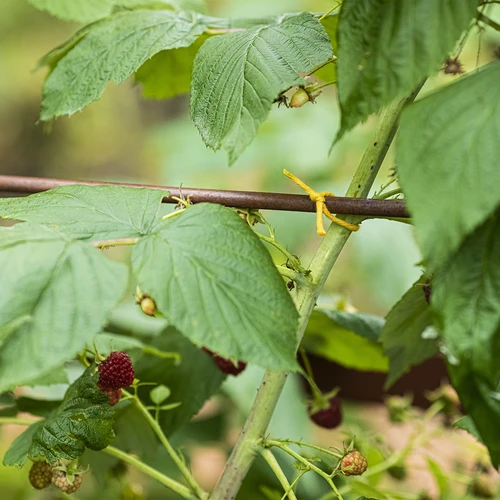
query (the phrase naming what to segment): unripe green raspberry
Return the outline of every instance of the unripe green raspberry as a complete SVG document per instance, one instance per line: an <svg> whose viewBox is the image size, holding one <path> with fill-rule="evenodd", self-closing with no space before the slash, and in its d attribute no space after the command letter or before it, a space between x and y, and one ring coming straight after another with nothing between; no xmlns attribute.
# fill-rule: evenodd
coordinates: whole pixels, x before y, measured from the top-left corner
<svg viewBox="0 0 500 500"><path fill-rule="evenodd" d="M62 470L54 470L52 476L52 484L65 493L70 494L75 493L80 487L83 481L83 474L76 474L72 475L72 481L69 479L66 472Z"/></svg>
<svg viewBox="0 0 500 500"><path fill-rule="evenodd" d="M31 484L34 488L39 490L43 489L47 487L51 484L52 472L52 468L49 464L44 461L40 461L38 462L34 462L29 472L29 480Z"/></svg>
<svg viewBox="0 0 500 500"><path fill-rule="evenodd" d="M341 460L341 466L340 468L342 473L347 476L360 475L366 471L367 467L367 461L363 454L356 450L352 450L345 455Z"/></svg>

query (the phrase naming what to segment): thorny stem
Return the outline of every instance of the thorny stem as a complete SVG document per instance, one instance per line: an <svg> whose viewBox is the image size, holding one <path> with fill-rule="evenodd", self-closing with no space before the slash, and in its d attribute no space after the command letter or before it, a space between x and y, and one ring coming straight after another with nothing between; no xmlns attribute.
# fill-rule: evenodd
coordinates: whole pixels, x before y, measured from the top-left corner
<svg viewBox="0 0 500 500"><path fill-rule="evenodd" d="M262 382L247 420L220 479L211 496L211 500L234 500L242 482L257 454L257 444L265 433L279 398L287 377L287 373L281 372L267 371ZM396 101L390 105L382 112L374 138L365 152L347 192L347 196L362 198L367 197L396 132L399 115L406 104L413 101L423 83L408 98ZM311 263L310 268L314 289L303 288L296 294L295 303L299 313L299 322L296 336L301 339L320 292L328 276L351 232L333 222L321 243ZM359 221L359 217L350 216L343 219L355 224Z"/></svg>
<svg viewBox="0 0 500 500"><path fill-rule="evenodd" d="M288 497L291 500L298 500L287 478L275 457L272 452L268 449L262 449L261 454L264 459L268 464L279 481L286 493L285 494L284 498Z"/></svg>
<svg viewBox="0 0 500 500"><path fill-rule="evenodd" d="M123 451L112 446L109 446L102 451L109 455L119 459L131 465L153 479L154 479L168 488L184 498L189 499L199 498L195 497L190 489L165 475L131 455Z"/></svg>
<svg viewBox="0 0 500 500"><path fill-rule="evenodd" d="M295 282L301 286L310 287L312 286L311 282L302 274L296 271L285 266L280 265L276 265L277 270L282 276L287 278Z"/></svg>
<svg viewBox="0 0 500 500"><path fill-rule="evenodd" d="M208 495L198 484L192 475L185 462L172 446L162 430L159 424L140 400L137 396L133 396L125 391L124 390L124 395L131 396L137 408L142 414L144 416L166 450L170 457L185 479L196 498L201 499L207 499Z"/></svg>
<svg viewBox="0 0 500 500"><path fill-rule="evenodd" d="M285 440L277 440L277 439L273 441L278 441L283 443L284 444L294 444L301 447L305 447L313 449L332 456L340 460L343 456L343 454L336 453L330 450L323 448L322 447L310 444L299 441L287 439Z"/></svg>
<svg viewBox="0 0 500 500"><path fill-rule="evenodd" d="M291 264L294 269L303 274L307 272L302 265L299 259L292 254L284 247L273 238L275 237L268 237L259 233L255 234L262 240L268 243L278 249L287 259Z"/></svg>
<svg viewBox="0 0 500 500"><path fill-rule="evenodd" d="M493 20L482 12L478 11L477 15L477 19L495 30L500 32L500 24Z"/></svg>

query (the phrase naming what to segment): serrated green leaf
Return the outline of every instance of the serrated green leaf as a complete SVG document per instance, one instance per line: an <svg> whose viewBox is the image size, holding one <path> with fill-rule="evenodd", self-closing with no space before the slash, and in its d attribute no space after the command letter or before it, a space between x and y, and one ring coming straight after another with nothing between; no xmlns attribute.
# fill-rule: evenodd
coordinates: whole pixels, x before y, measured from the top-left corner
<svg viewBox="0 0 500 500"><path fill-rule="evenodd" d="M205 3L201 0L27 0L36 8L46 11L55 16L63 20L70 21L76 21L84 23L88 23L110 15L116 7L135 8L141 7L146 8L160 8L165 9L169 7L179 10L203 10Z"/></svg>
<svg viewBox="0 0 500 500"><path fill-rule="evenodd" d="M215 150L222 148L227 150L231 165L255 137L259 127L267 117L274 101L281 92L295 85L305 83L299 73L308 71L332 57L332 48L327 34L321 24L312 14L304 13L293 16L284 16L274 24L257 26L250 29L211 38L202 46L195 59L191 88L191 115L205 143Z"/></svg>
<svg viewBox="0 0 500 500"><path fill-rule="evenodd" d="M16 405L19 412L28 413L38 416L45 417L55 411L61 404L61 400L46 400L36 399L28 397L21 397L16 400Z"/></svg>
<svg viewBox="0 0 500 500"><path fill-rule="evenodd" d="M500 396L497 385L500 378L500 368L498 361L500 354L500 268L498 260L500 253L500 213L491 218L466 239L456 254L434 274L432 303L438 324L449 352L449 372L454 386L467 413L472 418L490 453L493 463L497 466L500 462L500 431L496 423L500 417Z"/></svg>
<svg viewBox="0 0 500 500"><path fill-rule="evenodd" d="M208 35L201 35L193 44L188 47L163 51L160 52L144 63L135 74L135 78L142 86L142 91L143 97L153 99L167 99L177 95L189 92L191 80L191 75L196 54L202 45L209 37Z"/></svg>
<svg viewBox="0 0 500 500"><path fill-rule="evenodd" d="M500 190L491 187L500 184L500 171L497 167L496 160L500 155L500 144L498 133L500 126L500 61L489 65L468 76L461 78L451 85L413 104L403 112L397 147L398 174L405 193L420 244L428 269L433 271L457 249L464 237L485 220L500 203Z"/></svg>
<svg viewBox="0 0 500 500"><path fill-rule="evenodd" d="M32 224L18 224L10 228L1 228L0 233L0 264L3 290L0 296L0 333L5 329L10 332L0 349L0 390L31 383L73 357L99 332L108 314L124 293L128 278L128 269L122 264L110 261L99 250L81 242L68 240L52 229Z"/></svg>
<svg viewBox="0 0 500 500"><path fill-rule="evenodd" d="M340 14L338 33L338 91L342 114L339 138L346 132L397 97L411 92L425 77L436 72L474 16L480 0L465 0L458 2L454 0L344 0Z"/></svg>
<svg viewBox="0 0 500 500"><path fill-rule="evenodd" d="M377 341L384 324L383 318L368 314L356 313L349 313L324 309L316 309L310 319L301 345L306 351L335 362L341 365L358 370L384 372L388 370L388 359L383 355L382 347Z"/></svg>
<svg viewBox="0 0 500 500"><path fill-rule="evenodd" d="M169 193L152 189L144 189L114 186L89 186L76 184L68 186L58 187L45 192L23 197L0 199L0 218L32 222L48 226L69 235L73 238L95 241L117 238L137 237L149 233L157 218L162 199Z"/></svg>
<svg viewBox="0 0 500 500"><path fill-rule="evenodd" d="M112 442L114 438L113 426L114 420L114 410L109 404L109 398L97 388L98 374L91 375L96 367L92 364L68 389L64 399L58 409L49 418L32 425L14 442L4 458L4 465L22 465L27 459L38 460L44 457L48 463L53 463L61 459L71 460L77 458L83 454L86 448L96 451L102 450Z"/></svg>
<svg viewBox="0 0 500 500"><path fill-rule="evenodd" d="M458 420L453 423L453 427L455 427L464 430L476 438L480 442L484 444L482 439L474 423L474 422L470 416L464 416Z"/></svg>
<svg viewBox="0 0 500 500"><path fill-rule="evenodd" d="M426 279L422 276L392 309L387 316L385 325L380 337L384 350L390 361L390 370L384 387L389 387L412 366L416 365L432 356L438 352L437 337L433 335L429 337L424 334L431 324L430 308L426 301L423 288Z"/></svg>
<svg viewBox="0 0 500 500"><path fill-rule="evenodd" d="M99 23L71 50L62 58L44 83L41 115L41 120L48 120L63 115L70 115L80 110L92 102L99 99L109 81L119 84L130 76L149 59L162 50L181 48L191 45L205 29L202 16L192 13L180 13L164 10L139 10L119 13Z"/></svg>
<svg viewBox="0 0 500 500"><path fill-rule="evenodd" d="M181 406L170 411L160 412L160 423L164 432L169 436L190 419L200 409L204 402L218 390L225 376L217 367L212 358L200 349L195 346L185 337L173 328L168 328L151 342L153 346L160 349L178 352L182 356L180 365L153 358L142 358L135 366L136 376L143 382L153 382L167 386L171 392L170 399L174 402L182 402ZM139 393L142 401L149 405L153 403L150 397L150 387L139 387Z"/></svg>
<svg viewBox="0 0 500 500"><path fill-rule="evenodd" d="M141 289L155 300L158 309L168 321L195 343L208 348L226 358L244 361L275 370L296 370L296 331L298 314L281 277L275 267L269 254L253 231L234 211L219 205L200 203L186 209L184 213L160 222L152 234L141 239L134 248L132 254L132 267Z"/></svg>
<svg viewBox="0 0 500 500"><path fill-rule="evenodd" d="M354 494L366 495L370 495L370 498L374 500L388 500L388 496L384 492L373 486L358 480L359 481L352 481L350 484L351 489ZM361 498L366 498L365 496Z"/></svg>

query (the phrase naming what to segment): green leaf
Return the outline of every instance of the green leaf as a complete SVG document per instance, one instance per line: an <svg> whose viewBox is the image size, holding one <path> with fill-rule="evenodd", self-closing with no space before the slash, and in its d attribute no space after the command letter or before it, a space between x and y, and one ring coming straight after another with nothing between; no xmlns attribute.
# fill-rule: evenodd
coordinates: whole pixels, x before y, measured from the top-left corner
<svg viewBox="0 0 500 500"><path fill-rule="evenodd" d="M153 233L141 239L132 251L132 267L141 289L155 300L158 309L170 323L198 345L206 347L224 357L244 361L275 370L297 369L295 357L297 344L296 333L298 314L281 277L275 267L269 254L253 231L233 210L218 205L201 203L189 208L175 217L160 222Z"/></svg>
<svg viewBox="0 0 500 500"><path fill-rule="evenodd" d="M170 397L171 393L170 389L164 385L159 385L150 391L150 396L151 400L155 405L159 405L163 403L164 401Z"/></svg>
<svg viewBox="0 0 500 500"><path fill-rule="evenodd" d="M153 346L160 349L178 352L181 356L182 362L178 365L154 358L142 358L135 366L136 376L143 382L154 382L168 387L171 392L170 399L175 402L182 402L181 406L167 412L160 412L160 423L164 432L170 435L190 419L200 409L204 402L216 392L224 379L224 375L217 367L212 357L193 345L190 341L174 328L169 328L151 342ZM149 405L153 403L150 396L150 386L139 387L139 393L142 401Z"/></svg>
<svg viewBox="0 0 500 500"><path fill-rule="evenodd" d="M55 16L63 20L70 20L85 23L91 22L97 19L107 16L111 13L116 0L27 0L36 8L46 11Z"/></svg>
<svg viewBox="0 0 500 500"><path fill-rule="evenodd" d="M190 46L204 30L206 26L201 22L202 17L193 13L180 13L164 10L140 10L119 13L99 23L71 50L61 59L44 84L41 114L41 120L48 120L63 115L71 115L100 98L108 82L113 80L116 85L122 83L149 59L162 50L172 49Z"/></svg>
<svg viewBox="0 0 500 500"><path fill-rule="evenodd" d="M18 385L29 384L48 374L81 351L99 332L108 314L124 293L128 278L127 268L122 264L110 261L99 250L81 242L68 240L54 230L33 224L18 224L13 227L0 229L0 268L4 270L2 274L2 292L0 296L0 337L7 332L4 342L0 347L0 390L10 389Z"/></svg>
<svg viewBox="0 0 500 500"><path fill-rule="evenodd" d="M23 197L0 199L0 218L32 222L49 226L67 234L76 239L85 239L94 241L118 238L129 238L141 236L150 232L157 219L159 210L163 197L168 196L168 192L151 189L143 189L114 186L89 186L76 184L68 186L58 187L45 192Z"/></svg>
<svg viewBox="0 0 500 500"><path fill-rule="evenodd" d="M420 244L428 269L433 271L449 257L459 246L464 237L481 224L500 203L500 190L491 188L500 182L500 171L496 165L496 160L500 155L500 143L498 136L500 124L500 62L495 62L429 96L411 105L402 115L397 150L398 173L404 190Z"/></svg>
<svg viewBox="0 0 500 500"><path fill-rule="evenodd" d="M397 97L408 94L427 76L437 71L447 55L453 48L462 31L466 29L475 14L479 0L465 0L458 2L454 0L363 0L344 0L341 8L338 32L338 91L342 114L339 138L346 132Z"/></svg>
<svg viewBox="0 0 500 500"><path fill-rule="evenodd" d="M384 324L384 319L370 314L354 313L321 309L316 309L313 313L307 326L302 344L306 351L330 360L349 368L364 371L386 372L388 368L388 359L383 355L382 347L377 341Z"/></svg>
<svg viewBox="0 0 500 500"><path fill-rule="evenodd" d="M281 92L304 82L298 72L307 72L332 56L332 48L327 34L321 24L312 14L303 13L299 15L281 17L275 24L257 26L247 30L213 37L202 46L195 59L191 88L191 115L205 143L216 151L222 147L228 152L229 164L233 163L254 138L260 125L267 117L274 101Z"/></svg>
<svg viewBox="0 0 500 500"><path fill-rule="evenodd" d="M51 417L31 425L23 434L16 439L4 457L4 466L21 466L25 463L27 458L34 460L44 457L49 464L62 459L72 460L82 455L86 448L96 451L102 450L112 442L114 438L113 426L114 410L109 404L109 398L97 388L98 374L91 375L96 367L92 364L68 389L64 399L59 407Z"/></svg>
<svg viewBox="0 0 500 500"><path fill-rule="evenodd" d="M60 400L47 400L35 399L27 397L21 397L16 400L16 405L19 412L28 413L38 416L45 417L54 411L60 406L61 402Z"/></svg>
<svg viewBox="0 0 500 500"><path fill-rule="evenodd" d="M498 392L500 345L500 267L498 261L500 250L500 214L497 214L480 227L464 241L458 252L436 272L434 277L432 303L436 318L449 352L449 371L454 386L467 413L472 418L477 429L488 448L495 467L500 463L500 430L496 424L500 418L500 396Z"/></svg>
<svg viewBox="0 0 500 500"><path fill-rule="evenodd" d="M368 484L360 481L359 480L350 482L351 489L354 494L369 495L369 498L372 498L374 500L388 500L388 496L374 486Z"/></svg>
<svg viewBox="0 0 500 500"><path fill-rule="evenodd" d="M144 63L135 74L135 80L142 84L142 89L143 97L153 99L167 99L177 95L189 92L191 80L191 75L196 54L202 45L209 37L208 35L201 35L190 47L161 51L152 58Z"/></svg>
<svg viewBox="0 0 500 500"><path fill-rule="evenodd" d="M426 459L429 469L433 476L438 487L439 493L439 498L444 498L449 493L450 487L448 477L448 473L444 471L440 465L429 457L426 457Z"/></svg>
<svg viewBox="0 0 500 500"><path fill-rule="evenodd" d="M437 353L438 349L436 334L430 329L431 321L430 309L428 305L422 288L427 278L421 277L392 309L387 316L385 325L380 337L384 350L390 361L390 370L384 387L389 387L412 366L416 365Z"/></svg>
<svg viewBox="0 0 500 500"><path fill-rule="evenodd" d="M480 442L484 444L482 439L474 423L474 422L470 416L464 416L458 420L453 423L453 427L455 427L466 431L473 436Z"/></svg>

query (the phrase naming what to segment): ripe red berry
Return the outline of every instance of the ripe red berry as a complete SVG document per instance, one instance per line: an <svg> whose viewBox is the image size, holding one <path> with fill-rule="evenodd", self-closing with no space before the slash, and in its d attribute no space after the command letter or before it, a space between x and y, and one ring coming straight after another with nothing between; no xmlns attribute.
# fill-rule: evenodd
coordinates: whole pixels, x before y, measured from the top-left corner
<svg viewBox="0 0 500 500"><path fill-rule="evenodd" d="M312 421L317 425L323 428L329 429L333 429L339 426L342 421L342 411L340 399L336 396L332 396L328 401L329 406L326 408L316 409L314 403L309 406L309 415Z"/></svg>
<svg viewBox="0 0 500 500"><path fill-rule="evenodd" d="M47 487L51 484L52 472L52 466L44 461L40 461L38 462L34 462L29 472L29 480L32 486L37 489L41 490Z"/></svg>
<svg viewBox="0 0 500 500"><path fill-rule="evenodd" d="M101 391L102 392L108 396L109 400L109 405L112 406L116 405L120 400L122 395L122 390L120 389L114 389L108 388L104 386L99 382L97 384L98 387Z"/></svg>
<svg viewBox="0 0 500 500"><path fill-rule="evenodd" d="M99 375L99 382L101 391L111 389L119 389L129 387L133 382L135 374L133 366L130 357L123 351L119 352L113 351L105 360L100 363L98 367Z"/></svg>
<svg viewBox="0 0 500 500"><path fill-rule="evenodd" d="M367 461L363 454L356 450L352 450L345 455L341 460L341 465L340 469L343 474L347 476L360 475L366 471L367 467Z"/></svg>
<svg viewBox="0 0 500 500"><path fill-rule="evenodd" d="M202 347L203 351L212 356L219 369L224 373L230 375L237 376L246 368L247 364L244 362L240 361L235 365L231 360L221 357L205 347Z"/></svg>

